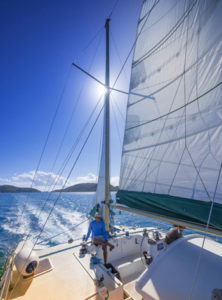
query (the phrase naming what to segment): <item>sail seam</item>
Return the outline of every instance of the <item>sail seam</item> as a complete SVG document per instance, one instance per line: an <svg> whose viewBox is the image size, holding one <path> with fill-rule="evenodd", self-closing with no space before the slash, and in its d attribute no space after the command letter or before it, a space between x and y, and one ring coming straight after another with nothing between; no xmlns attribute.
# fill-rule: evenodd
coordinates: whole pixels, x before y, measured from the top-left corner
<svg viewBox="0 0 222 300"><path fill-rule="evenodd" d="M125 150L122 152L125 153L132 152L138 150L138 151L141 150L152 148L152 147L164 145L172 142L178 141L184 139L185 139L185 136L182 136L175 139L172 139L167 141L161 142L163 143L154 144L138 148L135 149ZM216 125L209 127L206 129L201 130L193 133L189 135L185 135L187 136L186 137L189 137L200 134L201 133L205 132L216 127L218 127L222 125L222 123L218 124L214 124Z"/></svg>
<svg viewBox="0 0 222 300"><path fill-rule="evenodd" d="M183 189L189 191L190 191L193 189L188 187L178 185L174 185L173 188L178 189ZM156 183L161 186L168 187L170 186L170 182L169 184L165 183ZM142 191L138 191L139 194L139 192L144 193L149 193L156 194L151 191L144 191L140 190ZM155 184L155 181L146 180L146 183ZM135 179L135 182L144 182L144 180L140 179ZM201 199L200 201L209 202L213 202L210 200L205 200ZM163 195L170 196L172 196L167 193L162 193ZM200 192L202 192L202 190L198 189L196 189L197 193ZM218 196L222 197L222 193L217 193ZM124 177L121 178L125 179L130 180L130 178ZM128 191L131 192L136 192L134 191L129 189ZM121 190L125 189L124 188L122 185ZM215 191L211 191L209 193L211 194ZM176 196L175 196L173 197L178 197ZM198 198L197 200L199 200Z"/></svg>
<svg viewBox="0 0 222 300"><path fill-rule="evenodd" d="M163 82L161 83L168 82L167 84L161 87L148 95L141 98L134 102L127 105L129 107L130 107L137 104L137 103L141 102L147 98L151 96L153 96L157 94L163 90L168 87L179 79L184 76L184 73L186 73L190 71L194 67L203 59L204 59L207 54L211 51L214 46L214 45L217 40L217 39L221 38L221 34L219 34L215 39L215 40L204 53L200 56L198 60L197 60L191 65L181 73L174 78L171 79ZM137 88L136 90L138 90Z"/></svg>
<svg viewBox="0 0 222 300"><path fill-rule="evenodd" d="M179 163L175 162L164 160L152 158L148 159L153 161L160 162L167 164L177 165ZM136 157L138 159L146 159L146 157L144 156L139 155L135 156L131 154L127 153L126 152L125 156ZM213 168L198 166L197 167L205 170L214 171L218 169ZM181 164L182 166L191 167L191 165L187 164L181 162Z"/></svg>
<svg viewBox="0 0 222 300"><path fill-rule="evenodd" d="M168 40L183 23L187 16L189 16L189 14L197 2L197 0L195 0L193 4L185 13L181 18L175 25L176 26L172 27L170 31L166 34L162 40L161 40L153 47L143 56L138 60L133 63L133 67L140 63L142 61L150 56L156 50Z"/></svg>
<svg viewBox="0 0 222 300"><path fill-rule="evenodd" d="M222 84L222 81L220 82L210 89L208 90L204 93L194 99L189 102L188 102L182 106L174 110L162 115L157 118L147 121L142 124L138 124L138 125L131 127L125 129L128 130L129 130L140 127L158 120L176 112L182 109L198 100L206 95L218 87Z"/></svg>

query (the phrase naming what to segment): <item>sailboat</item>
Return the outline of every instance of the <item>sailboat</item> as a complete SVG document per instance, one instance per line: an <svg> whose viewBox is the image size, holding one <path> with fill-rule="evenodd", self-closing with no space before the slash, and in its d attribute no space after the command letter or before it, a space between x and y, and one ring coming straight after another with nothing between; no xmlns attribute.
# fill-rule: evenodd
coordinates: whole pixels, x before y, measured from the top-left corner
<svg viewBox="0 0 222 300"><path fill-rule="evenodd" d="M222 245L207 235L210 234L222 236L222 186L221 182L222 154L222 126L221 95L222 74L221 70L222 34L221 18L222 14L222 1L214 0L199 1L143 0L135 42L129 91L121 167L120 186L116 196L116 202L111 202L109 189L109 95L114 88L110 87L109 76L109 18L105 22L106 34L106 77L104 85L108 91L105 96L103 145L101 155L99 179L96 196L97 203L91 213L99 212L103 214L106 229L115 248L108 253L109 267L103 265L102 248L91 243L73 242L39 250L35 249L32 243L25 240L20 242L6 265L1 281L0 299L45 300L69 299L150 300L199 300L222 299ZM166 243L166 232L153 227L135 228L110 224L110 216L114 208L172 223L177 228L186 227L201 232L179 237L170 244ZM87 73L80 66L72 65Z"/></svg>

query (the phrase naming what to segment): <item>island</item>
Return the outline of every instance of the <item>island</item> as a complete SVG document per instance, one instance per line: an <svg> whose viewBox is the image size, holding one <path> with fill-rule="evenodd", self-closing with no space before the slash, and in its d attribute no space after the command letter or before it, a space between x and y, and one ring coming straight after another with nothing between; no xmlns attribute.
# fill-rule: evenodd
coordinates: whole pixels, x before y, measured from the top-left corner
<svg viewBox="0 0 222 300"><path fill-rule="evenodd" d="M27 192L30 193L37 192L41 192L38 189L32 188L18 187L10 185L0 185L0 193L23 193Z"/></svg>
<svg viewBox="0 0 222 300"><path fill-rule="evenodd" d="M97 183L80 183L75 185L62 189L53 190L52 192L95 192L97 188ZM0 185L0 193L26 193L41 192L40 190L33 188L22 187L18 187L11 185ZM113 192L117 191L118 190L118 186L116 186L110 185L110 191Z"/></svg>
<svg viewBox="0 0 222 300"><path fill-rule="evenodd" d="M97 187L97 183L80 183L63 189L54 190L53 192L95 192ZM114 186L110 185L110 190L111 192L116 191L118 190L118 186Z"/></svg>

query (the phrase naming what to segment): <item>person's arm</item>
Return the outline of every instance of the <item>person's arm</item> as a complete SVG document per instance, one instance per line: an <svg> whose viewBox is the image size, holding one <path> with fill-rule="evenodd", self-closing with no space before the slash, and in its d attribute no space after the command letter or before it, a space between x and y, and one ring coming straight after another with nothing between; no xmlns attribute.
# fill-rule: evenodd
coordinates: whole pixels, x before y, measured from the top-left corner
<svg viewBox="0 0 222 300"><path fill-rule="evenodd" d="M85 241L87 241L90 235L92 230L91 225L91 224L90 222L87 234L85 238Z"/></svg>
<svg viewBox="0 0 222 300"><path fill-rule="evenodd" d="M103 221L103 234L106 241L108 240L108 237L105 226L105 224Z"/></svg>

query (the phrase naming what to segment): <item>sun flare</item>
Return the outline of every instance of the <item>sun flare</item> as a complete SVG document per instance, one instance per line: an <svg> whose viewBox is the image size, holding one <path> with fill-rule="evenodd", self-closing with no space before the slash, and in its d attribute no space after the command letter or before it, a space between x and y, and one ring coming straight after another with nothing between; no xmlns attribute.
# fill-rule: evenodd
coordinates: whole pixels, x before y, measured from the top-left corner
<svg viewBox="0 0 222 300"><path fill-rule="evenodd" d="M99 96L104 96L107 92L107 88L106 87L102 85L98 85L97 88L97 92Z"/></svg>

